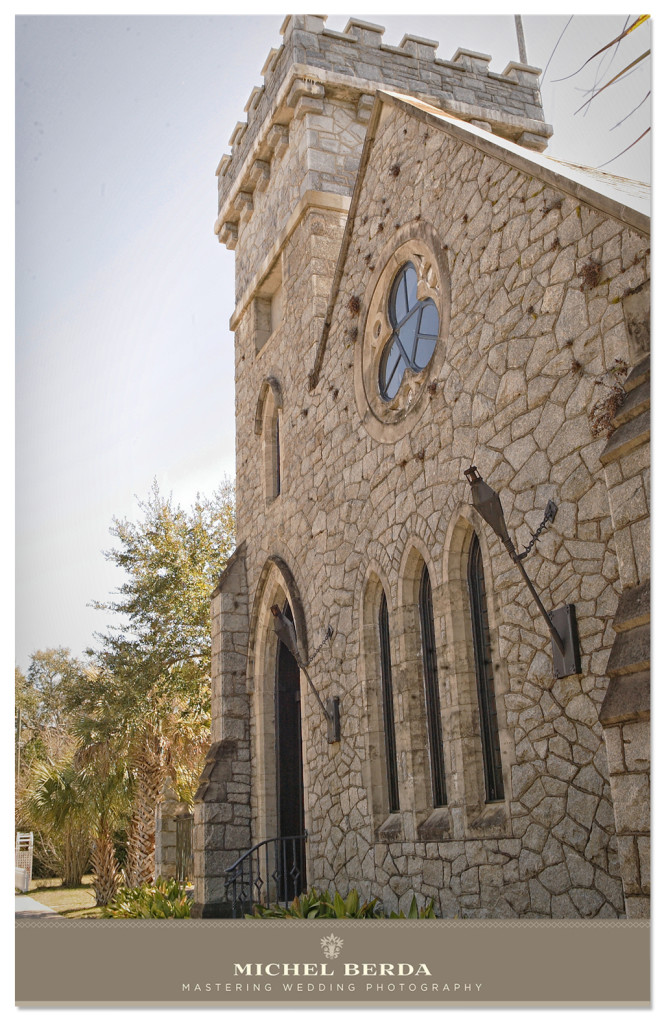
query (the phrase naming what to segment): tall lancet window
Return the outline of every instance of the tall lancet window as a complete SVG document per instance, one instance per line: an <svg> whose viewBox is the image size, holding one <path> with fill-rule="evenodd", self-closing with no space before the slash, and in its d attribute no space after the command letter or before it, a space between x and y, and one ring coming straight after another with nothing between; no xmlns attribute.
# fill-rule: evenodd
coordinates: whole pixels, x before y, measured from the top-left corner
<svg viewBox="0 0 664 1024"><path fill-rule="evenodd" d="M265 396L262 427L265 492L266 501L270 502L280 495L283 481L281 424L282 412L280 398L280 391L275 393L275 389L269 388Z"/></svg>
<svg viewBox="0 0 664 1024"><path fill-rule="evenodd" d="M468 586L469 590L473 640L483 758L486 802L498 801L504 799L504 792L492 660L483 565L478 535L473 534L469 552L468 569Z"/></svg>
<svg viewBox="0 0 664 1024"><path fill-rule="evenodd" d="M434 808L447 805L444 758L438 680L432 594L429 572L425 564L422 570L420 582L419 601L426 714L428 735L432 799Z"/></svg>
<svg viewBox="0 0 664 1024"><path fill-rule="evenodd" d="M274 497L278 496L281 491L281 463L280 440L280 415L278 410L276 410L274 425L274 438L273 461L274 487Z"/></svg>
<svg viewBox="0 0 664 1024"><path fill-rule="evenodd" d="M379 614L379 629L382 693L383 719L385 746L385 762L387 781L388 811L392 813L399 810L399 797L397 763L393 694L390 646L389 619L386 598L384 592L381 599Z"/></svg>

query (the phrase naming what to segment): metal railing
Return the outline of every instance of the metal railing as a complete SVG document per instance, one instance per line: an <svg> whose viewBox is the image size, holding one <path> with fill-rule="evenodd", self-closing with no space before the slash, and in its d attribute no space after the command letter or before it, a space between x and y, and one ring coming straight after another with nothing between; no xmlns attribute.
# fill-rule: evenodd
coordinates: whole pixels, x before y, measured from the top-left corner
<svg viewBox="0 0 664 1024"><path fill-rule="evenodd" d="M306 830L303 835L271 838L255 845L226 869L226 897L231 907L233 919L251 912L254 905L287 904L303 891L306 886L305 847L308 836Z"/></svg>
<svg viewBox="0 0 664 1024"><path fill-rule="evenodd" d="M176 833L176 861L175 876L177 880L183 883L192 878L193 872L193 814L182 814L175 817Z"/></svg>

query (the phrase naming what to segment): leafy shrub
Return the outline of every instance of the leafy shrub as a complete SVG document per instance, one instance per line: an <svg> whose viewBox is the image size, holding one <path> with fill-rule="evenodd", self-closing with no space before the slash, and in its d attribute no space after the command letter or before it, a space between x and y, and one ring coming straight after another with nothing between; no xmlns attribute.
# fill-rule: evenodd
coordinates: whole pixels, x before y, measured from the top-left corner
<svg viewBox="0 0 664 1024"><path fill-rule="evenodd" d="M191 911L191 904L186 894L185 886L174 879L165 879L159 878L155 883L131 888L121 888L103 911L103 916L113 918L189 918Z"/></svg>
<svg viewBox="0 0 664 1024"><path fill-rule="evenodd" d="M414 895L407 915L402 911L392 911L390 915L390 919L435 919L436 915L433 908L433 899L425 906L418 910L417 903Z"/></svg>
<svg viewBox="0 0 664 1024"><path fill-rule="evenodd" d="M376 899L360 904L360 898L356 889L352 889L345 899L337 892L332 897L327 889L320 893L313 887L309 893L297 896L288 907L276 904L271 906L256 905L252 914L245 915L249 917L270 918L373 918L381 916L375 913Z"/></svg>
<svg viewBox="0 0 664 1024"><path fill-rule="evenodd" d="M302 919L325 918L354 918L377 919L385 918L386 915L377 909L378 900L374 899L360 904L360 898L356 889L352 889L344 899L338 891L332 896L327 889L320 893L313 887L309 893L298 896L287 907L276 904L269 906L255 905L252 914L244 915L249 918L298 918ZM432 901L425 907L418 911L416 900L414 896L407 916L402 912L392 912L388 917L397 919L414 918L435 918Z"/></svg>

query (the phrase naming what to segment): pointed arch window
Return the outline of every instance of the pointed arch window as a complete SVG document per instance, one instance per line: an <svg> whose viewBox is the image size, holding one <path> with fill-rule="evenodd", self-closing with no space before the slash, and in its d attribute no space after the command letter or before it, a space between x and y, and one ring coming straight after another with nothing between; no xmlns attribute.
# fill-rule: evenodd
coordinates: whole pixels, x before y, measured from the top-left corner
<svg viewBox="0 0 664 1024"><path fill-rule="evenodd" d="M275 410L274 425L274 445L272 454L273 460L273 478L274 482L273 495L276 498L281 492L281 462L280 439L280 414L278 409Z"/></svg>
<svg viewBox="0 0 664 1024"><path fill-rule="evenodd" d="M431 583L428 568L424 565L421 572L419 594L419 607L421 631L423 668L432 796L433 808L447 805L443 743L437 666Z"/></svg>
<svg viewBox="0 0 664 1024"><path fill-rule="evenodd" d="M271 502L281 494L283 479L282 454L282 419L283 401L281 387L278 380L271 375L263 381L258 400L255 417L254 430L257 435L262 436L264 490L266 502Z"/></svg>
<svg viewBox="0 0 664 1024"><path fill-rule="evenodd" d="M399 811L399 797L396 744L390 645L389 620L386 597L383 592L381 599L379 611L379 633L384 737L385 743L385 763L387 780L388 811L392 813Z"/></svg>
<svg viewBox="0 0 664 1024"><path fill-rule="evenodd" d="M486 802L494 802L504 799L504 791L491 648L487 609L485 581L481 550L477 535L473 534L469 551L467 580L469 593L475 666L482 746Z"/></svg>

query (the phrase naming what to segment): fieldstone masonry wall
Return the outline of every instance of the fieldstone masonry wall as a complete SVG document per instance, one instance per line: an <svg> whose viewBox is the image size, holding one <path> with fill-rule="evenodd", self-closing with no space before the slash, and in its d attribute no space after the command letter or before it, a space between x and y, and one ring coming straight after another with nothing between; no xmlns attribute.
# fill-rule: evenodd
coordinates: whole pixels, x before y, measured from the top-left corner
<svg viewBox="0 0 664 1024"><path fill-rule="evenodd" d="M215 740L196 806L197 900L202 907L221 900L221 872L239 848L272 835L275 796L265 781L273 770L274 646L268 650L265 604L278 589L301 609L312 648L329 624L335 636L310 669L322 697L341 697L341 743L329 745L314 696L302 689L302 732L309 885L357 888L391 908L407 908L413 892L446 916L624 916L626 898L642 901L646 891L643 822L619 817L613 805L645 774L643 749L634 746L643 718L601 726L617 607L625 588L646 578L648 500L630 525L617 526L615 501L603 465L612 381L621 367L635 365L623 302L649 279L648 241L642 225L609 203L595 201L561 175L544 173L418 107L384 95L375 103L363 157L354 149L359 179L345 233L345 210L331 201L328 181L308 182L307 198L286 201L293 167L311 166L311 148L321 144L310 118L331 118L323 130L349 140L356 131L345 99L329 97L325 85L324 111L309 111L290 129L288 152L253 202L253 216L237 221L238 304L232 320L236 343L238 558L213 599ZM407 431L396 442L359 414L356 367L372 325L365 323L382 253L425 230L440 241L450 305L446 350ZM508 555L472 509L463 470L473 462L501 496L510 532L523 550L553 497L559 513L528 558L528 569L547 607L576 604L582 660L581 674L554 680L547 633ZM471 532L479 536L485 572L505 791L505 800L488 804L483 799L465 568ZM431 576L448 799L446 808L430 807L424 752L417 741L425 714L414 583L425 563ZM401 811L388 814L382 784L377 608L383 591L389 610ZM266 501L261 434L255 430L257 401L268 377L280 386L281 494ZM250 303L274 260L280 261L284 295L282 322L257 353ZM269 119L265 113L226 164L219 229L224 238L236 187ZM307 33L307 43L352 45L323 30L321 19L288 21L284 45ZM620 477L647 496L647 463L638 455ZM618 529L629 529L637 575L623 577ZM350 165L337 152L327 171L344 194ZM431 44L407 38L423 78ZM378 54L374 28L351 23L366 50ZM321 372L312 391L307 379L317 357ZM479 79L478 55L462 56Z"/></svg>

